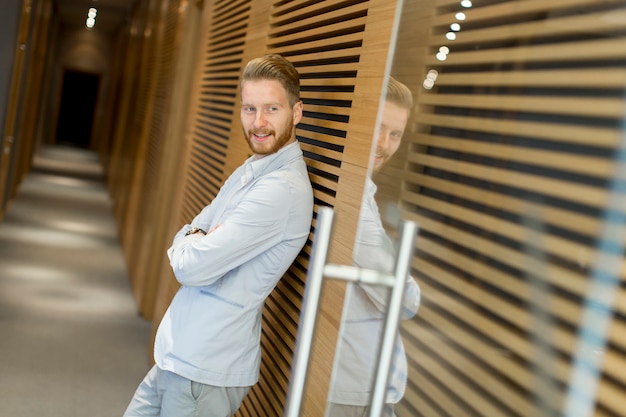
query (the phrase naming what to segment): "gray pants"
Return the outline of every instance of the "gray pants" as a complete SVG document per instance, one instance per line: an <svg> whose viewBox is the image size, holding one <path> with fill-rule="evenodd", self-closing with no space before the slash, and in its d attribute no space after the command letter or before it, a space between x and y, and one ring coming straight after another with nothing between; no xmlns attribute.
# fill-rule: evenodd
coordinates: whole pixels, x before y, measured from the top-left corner
<svg viewBox="0 0 626 417"><path fill-rule="evenodd" d="M328 409L325 417L369 417L369 406L358 406L339 404L330 402L328 405ZM386 404L384 407L380 417L396 417L393 408L393 404Z"/></svg>
<svg viewBox="0 0 626 417"><path fill-rule="evenodd" d="M138 388L123 417L230 417L237 411L251 387L217 387L192 381L171 372L162 370L155 365L148 373Z"/></svg>

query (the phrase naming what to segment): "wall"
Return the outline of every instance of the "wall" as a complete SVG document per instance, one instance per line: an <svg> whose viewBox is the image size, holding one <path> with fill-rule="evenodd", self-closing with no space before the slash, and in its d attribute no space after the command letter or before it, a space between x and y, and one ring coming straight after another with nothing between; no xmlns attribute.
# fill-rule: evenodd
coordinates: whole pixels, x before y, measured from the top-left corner
<svg viewBox="0 0 626 417"><path fill-rule="evenodd" d="M389 201L399 203L397 211L420 226L412 272L422 287L424 301L416 318L402 326L409 360L408 388L397 415L504 416L559 413L574 395L565 388L579 369L573 365L584 357L583 320L594 272L592 260L604 254L595 244L602 234L603 214L622 133L624 73L622 5L591 0L548 2L490 1L468 10L456 43L445 39L461 7L457 0L405 1L392 74L411 86L417 102L411 128L397 159L379 176L381 208ZM184 2L163 2L164 15L154 11L154 4L145 0L133 20L140 26L129 31L123 79L126 85L109 172L115 175L110 184L140 309L157 324L177 287L163 254L174 232L213 197L226 177L248 155L236 114L239 72L248 59L263 52L278 52L290 58L302 73L306 115L297 132L304 148L318 206L335 206L338 220L331 261L349 264L380 95L392 38L396 4L380 1L275 2L265 1L205 2L201 11ZM243 405L240 415L279 415L284 403L310 251L309 244L269 298L264 314L262 378ZM599 370L596 416L618 416L625 383L618 371L625 364L623 252L616 254L614 300L605 305L613 315L599 359L607 361ZM333 281L326 286L303 415L322 416L341 315L342 285ZM188 68L165 65L184 57L176 48L156 50L153 37L144 39L143 25L169 28L180 35L190 20L199 32L196 36L187 32L181 43L196 38L197 46ZM175 79L186 80L183 92L164 94ZM428 89L422 86L433 69L440 75ZM453 45L445 60L437 58L441 46ZM526 196L541 196L543 204L529 203ZM541 369L550 357L547 376ZM534 228L539 218L546 229ZM161 57L151 65L152 52ZM534 382L548 388L537 391ZM166 98L156 106L155 97Z"/></svg>
<svg viewBox="0 0 626 417"><path fill-rule="evenodd" d="M396 6L392 1L335 1L311 5L265 1L205 2L202 11L186 1L163 1L158 8L152 1L138 3L133 21L125 37L120 82L125 86L119 101L113 148L109 164L110 184L139 309L157 325L178 286L163 254L176 230L213 198L226 177L249 155L238 118L238 77L246 61L267 51L286 55L301 72L305 115L297 130L315 190L316 212L320 205L334 206L338 216L332 261L349 264L363 185L368 166L372 132L388 54ZM310 241L269 299L264 316L262 378L242 407L242 415L280 415L285 399L311 245ZM323 411L341 310L343 284L332 282L327 287L313 359L312 373L304 408L305 415L320 415ZM193 64L185 68L172 63L181 61ZM191 38L197 42L197 49L190 51ZM189 33L189 27L196 27L199 19L198 33ZM166 219L155 224L153 219Z"/></svg>
<svg viewBox="0 0 626 417"><path fill-rule="evenodd" d="M420 225L411 271L422 287L423 301L416 318L401 327L409 362L408 389L396 409L397 416L480 416L573 415L579 405L598 417L624 417L626 350L626 294L624 253L623 154L626 50L623 2L590 0L518 1L491 0L463 10L459 0L405 0L393 64L388 69L397 3L385 1L225 1L145 0L137 2L131 21L113 40L110 90L105 103L99 150L107 170L109 188L139 312L157 325L177 287L164 253L177 229L210 202L229 173L248 156L237 115L239 71L249 58L265 52L279 52L292 60L301 72L306 115L297 130L315 189L316 207L334 206L337 216L331 261L349 265L364 181L368 171L372 137L385 70L409 85L414 92L417 105L401 151L380 176L380 207L390 207ZM280 415L284 404L311 248L310 241L269 299L263 317L263 361L261 378L239 412L241 416ZM344 285L332 281L326 286L303 415L319 417L323 412L340 321ZM460 11L466 12L455 40L445 38ZM444 60L439 54L443 45L450 49Z"/></svg>
<svg viewBox="0 0 626 417"><path fill-rule="evenodd" d="M17 33L17 25L20 21L19 16L21 0L7 0L3 5L3 12L0 18L0 39L3 39L0 43L0 61L4 63L0 68L0 115L3 115L0 119L0 131L4 131L4 122L9 94L14 58Z"/></svg>

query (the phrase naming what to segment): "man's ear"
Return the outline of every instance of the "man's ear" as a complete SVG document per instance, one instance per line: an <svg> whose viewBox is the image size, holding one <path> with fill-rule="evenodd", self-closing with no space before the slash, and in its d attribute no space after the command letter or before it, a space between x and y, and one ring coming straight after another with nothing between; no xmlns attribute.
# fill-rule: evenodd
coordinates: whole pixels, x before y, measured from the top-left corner
<svg viewBox="0 0 626 417"><path fill-rule="evenodd" d="M303 116L303 102L300 100L294 105L293 110L293 121L294 126L298 124L301 120Z"/></svg>

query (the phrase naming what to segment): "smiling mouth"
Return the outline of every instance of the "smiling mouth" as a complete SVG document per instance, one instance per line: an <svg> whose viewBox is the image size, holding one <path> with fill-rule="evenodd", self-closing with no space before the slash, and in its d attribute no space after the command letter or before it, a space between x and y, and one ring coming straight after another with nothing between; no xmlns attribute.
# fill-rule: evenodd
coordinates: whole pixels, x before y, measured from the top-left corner
<svg viewBox="0 0 626 417"><path fill-rule="evenodd" d="M255 141L259 142L263 142L267 140L268 137L272 136L272 132L256 132L252 131L251 134L252 137L254 137Z"/></svg>

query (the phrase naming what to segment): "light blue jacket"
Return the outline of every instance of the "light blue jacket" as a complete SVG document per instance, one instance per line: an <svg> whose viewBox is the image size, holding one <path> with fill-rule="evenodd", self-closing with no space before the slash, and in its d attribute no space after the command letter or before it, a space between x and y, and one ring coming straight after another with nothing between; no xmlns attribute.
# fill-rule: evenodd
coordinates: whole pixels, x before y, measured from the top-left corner
<svg viewBox="0 0 626 417"><path fill-rule="evenodd" d="M176 278L182 284L162 320L156 335L154 356L157 366L195 381L216 386L251 386L258 381L261 356L260 343L262 310L265 300L302 249L309 235L313 210L313 193L300 146L295 142L270 155L257 160L253 155L229 177L213 201L198 214L193 221L180 229L167 253ZM210 232L205 236L199 234L184 236L194 226Z"/></svg>

